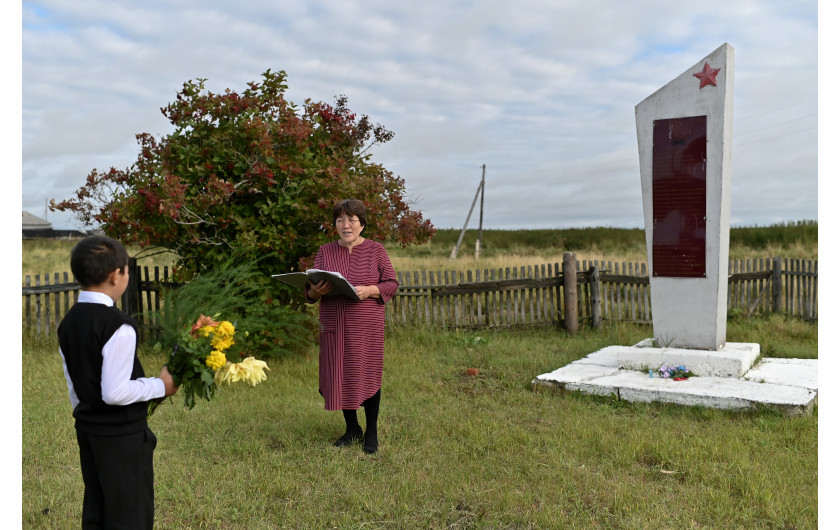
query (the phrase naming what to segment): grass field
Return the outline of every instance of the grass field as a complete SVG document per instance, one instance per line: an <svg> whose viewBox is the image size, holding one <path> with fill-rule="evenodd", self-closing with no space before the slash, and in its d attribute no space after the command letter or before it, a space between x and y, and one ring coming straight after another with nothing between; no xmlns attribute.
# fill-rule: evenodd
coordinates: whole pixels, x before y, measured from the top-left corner
<svg viewBox="0 0 840 530"><path fill-rule="evenodd" d="M344 431L341 413L325 411L317 389L317 350L271 362L267 381L256 387L222 387L216 400L185 411L179 395L159 408L149 423L159 439L155 455L157 528L267 529L272 528L618 528L733 528L808 529L817 527L818 414L790 418L771 410L737 412L659 404L639 404L530 386L535 376L555 369L607 345L635 343L652 335L651 327L622 324L569 336L554 328L465 332L420 328L387 328L379 453L365 456L360 446L338 449L331 444ZM78 528L83 492L71 412L55 338L35 338L24 332L21 379L22 443L21 515L24 528ZM734 318L728 324L727 341L760 343L764 353L779 357L817 358L817 325L776 315L765 318ZM147 373L157 373L165 358L145 346L139 355ZM479 368L479 376L465 376L466 368Z"/></svg>
<svg viewBox="0 0 840 530"><path fill-rule="evenodd" d="M273 362L268 380L257 387L224 387L216 400L185 411L177 397L160 408L150 422L159 439L156 455L157 528L472 528L816 528L817 513L817 416L786 417L772 411L741 413L653 404L630 404L609 399L531 388L533 378L609 344L631 344L651 334L647 327L612 326L599 333L585 331L572 338L552 329L463 333L417 328L388 330L380 428L380 452L365 456L359 446L339 450L331 444L344 430L340 413L324 411L317 389L317 353ZM70 528L78 525L83 493L72 419L55 341L26 341L23 353L23 520L25 528ZM776 350L817 353L813 324L753 319L747 328L735 323L733 336L758 334ZM156 371L164 360L146 350L140 357L148 372ZM464 376L466 368L479 368L478 377Z"/></svg>

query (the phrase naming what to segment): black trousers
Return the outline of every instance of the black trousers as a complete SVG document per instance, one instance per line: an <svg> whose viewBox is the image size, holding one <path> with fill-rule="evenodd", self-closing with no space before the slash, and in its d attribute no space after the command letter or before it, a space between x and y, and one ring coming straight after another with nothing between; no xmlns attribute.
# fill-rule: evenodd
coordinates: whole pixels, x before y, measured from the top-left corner
<svg viewBox="0 0 840 530"><path fill-rule="evenodd" d="M82 475L85 486L82 519L82 529L152 529L154 520L153 453L158 440L148 427L144 431L122 436L99 436L77 431Z"/></svg>

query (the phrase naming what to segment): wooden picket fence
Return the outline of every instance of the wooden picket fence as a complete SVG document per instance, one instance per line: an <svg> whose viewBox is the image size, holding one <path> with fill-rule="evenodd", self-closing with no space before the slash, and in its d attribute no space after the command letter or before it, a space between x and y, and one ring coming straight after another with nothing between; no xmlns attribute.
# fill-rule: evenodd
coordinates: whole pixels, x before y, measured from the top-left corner
<svg viewBox="0 0 840 530"><path fill-rule="evenodd" d="M400 285L398 294L386 312L387 322L399 324L419 323L458 328L558 325L563 323L566 300L562 268L557 262L539 265L469 271L433 271L397 272ZM817 321L817 261L776 258L747 260L731 260L729 264L728 308L749 315L759 313L782 312L809 320ZM646 263L583 260L577 262L577 280L576 313L579 321L597 325L601 321L651 322L650 287Z"/></svg>
<svg viewBox="0 0 840 530"><path fill-rule="evenodd" d="M595 325L603 321L651 322L650 289L646 263L581 260L576 262L574 312L567 313L565 281L561 264L557 263L467 271L398 271L399 290L392 302L386 305L386 321L393 325L424 324L449 328L513 327L526 326L562 326L567 314L575 315L578 322ZM776 258L729 261L728 308L749 315L776 311L816 322L818 313L817 261ZM25 277L23 285L23 328L39 334L52 332L77 298L80 286L69 279L66 272ZM136 317L143 327L153 325L151 313L161 309L161 285L172 285L168 267L140 267L132 263L134 273L119 306Z"/></svg>
<svg viewBox="0 0 840 530"><path fill-rule="evenodd" d="M419 323L458 328L504 327L558 325L564 321L566 298L562 268L558 262L539 265L457 272L447 271L398 273L399 291L386 314L387 321L394 323ZM649 289L646 266L638 263L615 263L608 261L577 261L577 284L576 311L579 320L592 322L594 301L601 304L601 320L622 320L642 323L651 321ZM594 275L598 282L591 282Z"/></svg>

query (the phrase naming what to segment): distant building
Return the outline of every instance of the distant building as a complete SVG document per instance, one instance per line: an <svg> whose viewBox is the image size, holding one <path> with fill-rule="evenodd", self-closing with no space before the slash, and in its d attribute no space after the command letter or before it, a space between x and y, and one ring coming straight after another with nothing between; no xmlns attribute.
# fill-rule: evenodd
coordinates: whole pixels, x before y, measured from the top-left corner
<svg viewBox="0 0 840 530"><path fill-rule="evenodd" d="M28 230L52 230L53 228L51 223L25 211L22 211L22 228L25 233Z"/></svg>
<svg viewBox="0 0 840 530"><path fill-rule="evenodd" d="M51 238L75 238L89 236L88 232L76 230L55 230L50 222L40 218L25 211L22 211L22 235L23 239Z"/></svg>

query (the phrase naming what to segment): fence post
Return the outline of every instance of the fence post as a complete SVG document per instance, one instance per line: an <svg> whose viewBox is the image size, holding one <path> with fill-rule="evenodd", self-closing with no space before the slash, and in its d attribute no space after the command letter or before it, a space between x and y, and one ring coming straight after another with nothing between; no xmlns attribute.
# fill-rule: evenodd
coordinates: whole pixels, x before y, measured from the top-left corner
<svg viewBox="0 0 840 530"><path fill-rule="evenodd" d="M590 268L590 276L589 280L590 284L590 295L591 305L592 325L592 329L598 329L601 324L601 304L599 278L599 271L597 265L592 265Z"/></svg>
<svg viewBox="0 0 840 530"><path fill-rule="evenodd" d="M133 257L129 257L128 267L129 269L129 280L128 285L121 298L122 308L124 312L134 317L139 313L139 301L140 293L139 291L140 283L139 279L140 271L137 265L137 259Z"/></svg>
<svg viewBox="0 0 840 530"><path fill-rule="evenodd" d="M563 277L564 299L564 325L567 332L572 335L576 334L578 327L578 316L577 307L578 303L577 284L577 269L576 254L572 252L563 253Z"/></svg>
<svg viewBox="0 0 840 530"><path fill-rule="evenodd" d="M782 258L777 256L773 258L772 273L772 311L777 313L782 311Z"/></svg>

